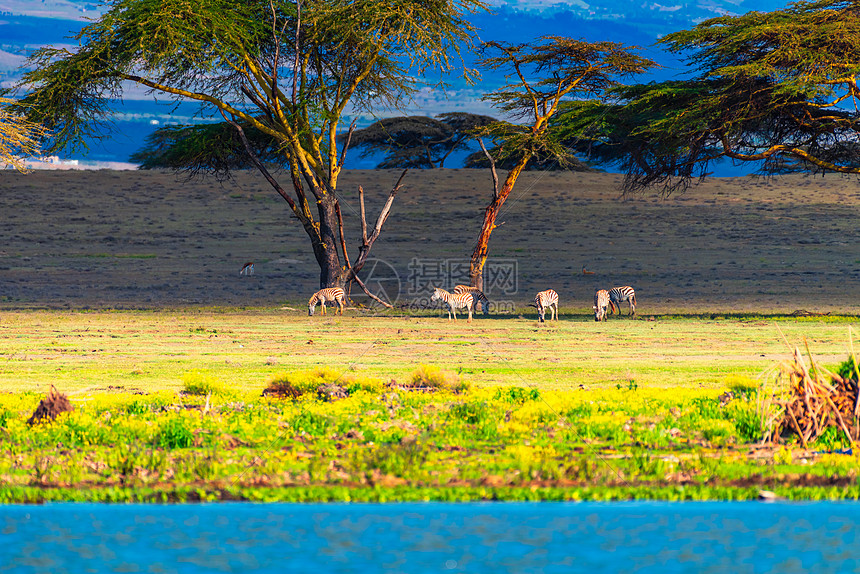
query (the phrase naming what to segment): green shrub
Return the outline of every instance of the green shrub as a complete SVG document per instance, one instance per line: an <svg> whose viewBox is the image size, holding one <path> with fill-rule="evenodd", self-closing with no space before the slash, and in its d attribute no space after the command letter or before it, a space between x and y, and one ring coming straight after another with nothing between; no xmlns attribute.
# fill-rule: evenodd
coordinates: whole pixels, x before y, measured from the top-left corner
<svg viewBox="0 0 860 574"><path fill-rule="evenodd" d="M739 403L733 403L730 407L726 409L726 418L733 422L738 435L744 442L758 442L764 437L763 423L759 414L754 405Z"/></svg>
<svg viewBox="0 0 860 574"><path fill-rule="evenodd" d="M422 473L429 457L429 452L423 445L417 442L411 442L404 444L395 443L382 445L368 449L355 449L347 463L348 468L354 473L363 473L369 476L375 470L382 474L405 478L415 477L417 473Z"/></svg>
<svg viewBox="0 0 860 574"><path fill-rule="evenodd" d="M725 378L726 385L735 396L744 400L750 401L756 398L760 385L758 382L745 376L735 375L730 375Z"/></svg>
<svg viewBox="0 0 860 574"><path fill-rule="evenodd" d="M858 380L857 367L854 356L850 356L847 360L840 364L837 369L837 374L844 379L850 379L856 381Z"/></svg>
<svg viewBox="0 0 860 574"><path fill-rule="evenodd" d="M510 387L502 387L497 389L493 399L513 404L523 404L526 402L539 400L541 396L539 390L534 388L528 389L521 387L512 386Z"/></svg>
<svg viewBox="0 0 860 574"><path fill-rule="evenodd" d="M724 420L709 420L703 422L699 428L703 438L708 441L717 444L725 444L735 433L735 427L731 422Z"/></svg>
<svg viewBox="0 0 860 574"><path fill-rule="evenodd" d="M495 414L485 402L465 402L452 404L448 413L454 418L460 420L468 424L478 424L484 422Z"/></svg>
<svg viewBox="0 0 860 574"><path fill-rule="evenodd" d="M111 429L100 421L80 412L73 413L62 413L53 424L44 427L42 436L48 443L61 444L66 447L78 447L90 445L109 445L116 442Z"/></svg>
<svg viewBox="0 0 860 574"><path fill-rule="evenodd" d="M828 451L837 450L849 447L850 446L843 432L835 426L828 426L823 432L813 443L817 448Z"/></svg>
<svg viewBox="0 0 860 574"><path fill-rule="evenodd" d="M148 413L151 409L149 404L142 400L136 400L126 405L125 410L127 414L134 414L136 415Z"/></svg>
<svg viewBox="0 0 860 574"><path fill-rule="evenodd" d="M206 373L197 370L193 370L182 375L183 387L182 391L186 394L193 395L198 395L219 394L224 392L226 386L222 380Z"/></svg>
<svg viewBox="0 0 860 574"><path fill-rule="evenodd" d="M384 391L385 386L382 380L368 377L363 377L352 375L348 375L343 378L342 384L346 389L348 394L352 394L356 392L361 391L379 394Z"/></svg>
<svg viewBox="0 0 860 574"><path fill-rule="evenodd" d="M583 418L591 416L594 411L593 405L586 403L582 403L563 412L562 416L569 421L574 421Z"/></svg>
<svg viewBox="0 0 860 574"><path fill-rule="evenodd" d="M174 415L162 419L153 439L153 446L170 449L191 447L194 443L194 434L187 424L188 422L185 417Z"/></svg>
<svg viewBox="0 0 860 574"><path fill-rule="evenodd" d="M699 416L690 417L694 419L722 419L723 415L719 399L703 397L697 397L692 399L691 403L695 409L695 413Z"/></svg>
<svg viewBox="0 0 860 574"><path fill-rule="evenodd" d="M303 432L312 436L324 436L332 425L332 419L324 415L305 410L301 412L288 422L289 426L298 434Z"/></svg>

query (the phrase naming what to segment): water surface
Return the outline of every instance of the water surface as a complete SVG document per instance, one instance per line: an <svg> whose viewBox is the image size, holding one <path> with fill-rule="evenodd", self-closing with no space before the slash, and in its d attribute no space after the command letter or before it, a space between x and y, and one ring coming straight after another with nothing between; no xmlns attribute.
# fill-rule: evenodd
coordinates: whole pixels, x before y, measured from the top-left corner
<svg viewBox="0 0 860 574"><path fill-rule="evenodd" d="M860 572L860 505L847 503L648 503L276 504L230 503L206 505L137 505L49 504L41 506L0 506L0 572L301 572L404 572L581 573L614 572L697 573L720 572Z"/></svg>

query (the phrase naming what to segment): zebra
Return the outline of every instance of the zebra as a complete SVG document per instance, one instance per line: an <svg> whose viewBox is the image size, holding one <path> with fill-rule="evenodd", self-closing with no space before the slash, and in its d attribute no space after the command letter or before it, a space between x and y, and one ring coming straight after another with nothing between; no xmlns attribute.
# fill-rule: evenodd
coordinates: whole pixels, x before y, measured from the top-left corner
<svg viewBox="0 0 860 574"><path fill-rule="evenodd" d="M593 307L595 315L595 321L605 321L607 317L607 307L612 307L609 291L605 290L596 290L594 297L594 303Z"/></svg>
<svg viewBox="0 0 860 574"><path fill-rule="evenodd" d="M453 294L439 287L435 287L433 295L431 297L431 301L444 301L448 308L449 322L452 318L456 321L456 308L467 308L468 312L468 322L472 323L472 311L474 304L474 296L470 293Z"/></svg>
<svg viewBox="0 0 860 574"><path fill-rule="evenodd" d="M466 285L456 285L453 290L453 294L471 293L474 299L474 306L473 311L477 314L477 306L480 301L481 304L483 315L489 315L489 300L482 291L477 288Z"/></svg>
<svg viewBox="0 0 860 574"><path fill-rule="evenodd" d="M315 293L310 299L308 303L308 308L309 316L313 316L317 303L321 303L322 315L326 315L326 302L333 302L337 305L341 315L343 314L344 306L345 294L343 289L338 287L324 288Z"/></svg>
<svg viewBox="0 0 860 574"><path fill-rule="evenodd" d="M540 322L544 322L546 309L549 309L551 314L551 320L557 320L558 308L558 295L554 290L550 289L536 294L534 306L537 308Z"/></svg>
<svg viewBox="0 0 860 574"><path fill-rule="evenodd" d="M636 303L635 292L633 288L629 286L621 286L610 289L608 293L610 304L610 313L617 309L620 316L620 304L627 300L629 306L629 315L635 315L635 307Z"/></svg>

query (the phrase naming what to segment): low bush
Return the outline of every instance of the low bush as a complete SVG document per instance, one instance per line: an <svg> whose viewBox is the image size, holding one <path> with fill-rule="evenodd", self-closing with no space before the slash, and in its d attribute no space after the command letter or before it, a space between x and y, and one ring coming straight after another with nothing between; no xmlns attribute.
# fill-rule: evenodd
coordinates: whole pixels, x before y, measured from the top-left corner
<svg viewBox="0 0 860 574"><path fill-rule="evenodd" d="M726 377L725 383L729 390L737 397L748 401L755 400L761 386L759 382L748 377L739 375L731 375Z"/></svg>
<svg viewBox="0 0 860 574"><path fill-rule="evenodd" d="M189 395L196 395L205 396L211 394L215 395L224 393L226 389L225 383L220 379L212 375L196 370L192 370L182 376L183 387L182 392Z"/></svg>
<svg viewBox="0 0 860 574"><path fill-rule="evenodd" d="M323 386L336 384L344 389L347 395L360 391L378 393L384 391L384 385L381 380L338 371L325 367L311 370L279 373L269 378L263 395L294 399L307 394L317 394Z"/></svg>
<svg viewBox="0 0 860 574"><path fill-rule="evenodd" d="M459 376L449 371L444 371L439 367L431 365L421 364L411 375L408 386L414 388L422 388L430 390L442 390L452 392L463 392L469 389L470 385Z"/></svg>

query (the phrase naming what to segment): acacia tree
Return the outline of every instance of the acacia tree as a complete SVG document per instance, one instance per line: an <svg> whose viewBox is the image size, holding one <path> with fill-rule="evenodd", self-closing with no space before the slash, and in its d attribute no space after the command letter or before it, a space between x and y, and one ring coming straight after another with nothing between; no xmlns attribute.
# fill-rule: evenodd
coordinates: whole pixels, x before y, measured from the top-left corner
<svg viewBox="0 0 860 574"><path fill-rule="evenodd" d="M338 184L348 142L339 147L337 137L345 110L368 111L374 104L397 107L416 90L416 78L429 71L450 72L461 43L469 43L473 29L465 17L486 7L481 0L253 0L238 3L226 0L109 0L106 14L80 31L78 50L41 48L28 62L34 70L26 74L18 89L33 89L23 98L33 119L56 129L52 147L81 145L84 136L98 135L108 112L108 98L120 98L127 81L172 98L197 101L210 110L217 110L245 143L247 125L276 140L290 175L289 191L282 187L249 145L245 146L251 161L286 202L307 233L320 270L320 286L336 286L355 279L389 212L400 182L393 187L372 231L368 233L362 207L362 241L353 260L347 254Z"/></svg>
<svg viewBox="0 0 860 574"><path fill-rule="evenodd" d="M22 173L28 171L24 159L24 157L38 155L40 151L39 142L47 133L44 127L39 124L30 122L19 113L10 107L16 101L6 98L0 98L0 162L11 166Z"/></svg>
<svg viewBox="0 0 860 574"><path fill-rule="evenodd" d="M560 161L557 156L550 154L544 155L533 155L522 171L573 171L580 172L595 170L590 166L575 156L567 154ZM520 159L510 156L502 157L502 151L499 146L484 150L476 151L465 158L465 167L471 169L497 169L512 170ZM500 161L494 161L494 157L501 157Z"/></svg>
<svg viewBox="0 0 860 574"><path fill-rule="evenodd" d="M217 122L195 125L175 125L158 128L145 138L145 145L128 158L143 170L160 169L171 169L185 172L192 176L203 174L213 175L217 180L228 180L235 170L255 168L252 156L265 164L288 168L287 155L283 153L278 141L254 127L240 121L241 132L228 122Z"/></svg>
<svg viewBox="0 0 860 574"><path fill-rule="evenodd" d="M790 4L786 9L766 13L752 12L742 16L726 16L707 20L689 30L669 34L660 43L670 51L685 56L696 72L690 79L625 87L613 91L614 101L608 103L588 102L570 107L561 122L568 137L590 148L601 159L618 161L626 171L625 190L631 191L658 184L666 193L689 186L694 179L706 177L713 162L725 158L740 162L760 162L760 170L765 173L790 169L820 172L860 173L860 113L857 106L860 95L856 77L860 71L860 0L825 0Z"/></svg>
<svg viewBox="0 0 860 574"><path fill-rule="evenodd" d="M525 123L495 122L480 132L478 136L488 136L495 143L496 157L488 152L482 138L479 142L489 162L493 181L493 198L485 209L483 222L470 262L470 280L473 287L483 288L483 269L489 253L488 243L498 215L521 173L533 158L553 158L562 164L570 163L570 153L551 128L550 121L566 99L601 95L620 78L640 73L655 65L652 61L635 55L631 49L614 42L590 42L554 36L540 37L540 43L519 45L497 42L484 43L485 55L478 65L493 70L505 70L508 83L484 97L508 116ZM496 166L503 161L511 166L504 181L500 186Z"/></svg>
<svg viewBox="0 0 860 574"><path fill-rule="evenodd" d="M460 112L438 114L435 118L424 116L405 116L386 118L377 121L366 128L355 130L351 137L352 148L361 148L361 157L368 157L381 153L386 155L377 166L378 169L395 168L442 168L452 153L468 149L468 144L473 138L472 132L476 129L490 124L498 120L489 116Z"/></svg>

